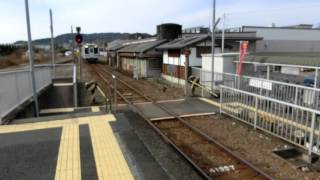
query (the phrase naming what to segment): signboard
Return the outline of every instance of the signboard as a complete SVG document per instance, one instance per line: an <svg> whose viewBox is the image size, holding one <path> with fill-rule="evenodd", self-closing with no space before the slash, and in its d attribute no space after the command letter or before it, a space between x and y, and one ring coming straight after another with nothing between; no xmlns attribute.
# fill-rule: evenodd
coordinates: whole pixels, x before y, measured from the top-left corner
<svg viewBox="0 0 320 180"><path fill-rule="evenodd" d="M249 84L249 86L256 87L256 88L260 88L271 91L272 89L272 83L270 82L260 80L254 79L250 79Z"/></svg>
<svg viewBox="0 0 320 180"><path fill-rule="evenodd" d="M284 74L295 75L299 75L300 73L300 69L295 67L281 67L281 73Z"/></svg>

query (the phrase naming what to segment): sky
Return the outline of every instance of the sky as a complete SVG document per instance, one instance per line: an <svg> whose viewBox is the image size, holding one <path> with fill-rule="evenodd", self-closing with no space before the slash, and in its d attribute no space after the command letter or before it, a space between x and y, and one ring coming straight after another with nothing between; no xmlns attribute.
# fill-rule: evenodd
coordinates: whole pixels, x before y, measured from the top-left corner
<svg viewBox="0 0 320 180"><path fill-rule="evenodd" d="M156 30L156 25L169 22L182 24L184 28L198 26L209 26L212 19L212 0L29 0L29 5L31 22L32 38L36 39L50 37L50 32L49 9L53 9L54 34L58 35L70 32L71 26L82 26L82 33L115 32L130 32L128 33L141 32L155 34ZM289 25L303 23L320 24L320 17L318 12L320 11L320 0L226 0L217 0L217 18L226 13L225 27L239 27L243 25L259 25L268 26L274 23L278 26ZM27 40L27 35L24 0L0 0L0 43L10 43L19 40ZM221 20L220 28L223 24Z"/></svg>

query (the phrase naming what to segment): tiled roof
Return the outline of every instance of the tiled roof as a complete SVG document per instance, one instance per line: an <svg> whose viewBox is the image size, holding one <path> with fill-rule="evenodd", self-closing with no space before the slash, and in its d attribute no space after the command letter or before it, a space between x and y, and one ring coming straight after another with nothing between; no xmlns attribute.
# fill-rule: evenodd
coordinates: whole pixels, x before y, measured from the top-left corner
<svg viewBox="0 0 320 180"><path fill-rule="evenodd" d="M117 52L121 52L138 53L143 53L157 47L158 46L166 42L168 40L155 40L157 39L150 41L145 41L140 43L136 43L130 44L124 47Z"/></svg>

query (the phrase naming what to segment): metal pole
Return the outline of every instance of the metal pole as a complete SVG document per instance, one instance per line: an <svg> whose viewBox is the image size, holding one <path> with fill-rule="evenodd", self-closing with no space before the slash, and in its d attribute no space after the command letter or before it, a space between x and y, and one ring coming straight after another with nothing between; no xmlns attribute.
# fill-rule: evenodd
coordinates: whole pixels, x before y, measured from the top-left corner
<svg viewBox="0 0 320 180"><path fill-rule="evenodd" d="M222 110L223 98L223 89L224 88L220 87L220 105L219 109L220 115L222 114Z"/></svg>
<svg viewBox="0 0 320 180"><path fill-rule="evenodd" d="M216 9L216 0L213 0L213 12L212 16L213 14L212 25L212 45L211 49L212 59L212 82L211 87L212 89L211 88L212 92L214 88L214 62L215 46L215 24L216 20L215 22L216 17L215 19Z"/></svg>
<svg viewBox="0 0 320 180"><path fill-rule="evenodd" d="M30 72L32 83L33 97L35 104L35 113L36 117L39 117L39 107L37 94L35 78L34 67L33 57L32 44L31 30L29 14L29 9L28 0L25 0L25 1L26 19L28 35L28 54L29 60Z"/></svg>
<svg viewBox="0 0 320 180"><path fill-rule="evenodd" d="M77 82L77 68L75 63L73 66L73 85L74 101L74 106L75 108L78 107L78 97Z"/></svg>
<svg viewBox="0 0 320 180"><path fill-rule="evenodd" d="M117 89L116 76L114 75L112 75L114 82L114 112L118 111L117 110Z"/></svg>
<svg viewBox="0 0 320 180"><path fill-rule="evenodd" d="M270 80L270 65L267 65L267 80Z"/></svg>
<svg viewBox="0 0 320 180"><path fill-rule="evenodd" d="M308 153L310 160L310 164L312 161L312 151L314 143L314 134L315 128L316 114L314 111L312 114L312 118L311 127L309 147ZM314 97L316 97L317 80L318 74L318 69L315 70L314 87ZM317 100L318 99L314 98L315 102L315 107L317 106L316 103L317 105Z"/></svg>
<svg viewBox="0 0 320 180"><path fill-rule="evenodd" d="M71 38L72 44L72 54L74 62L76 62L75 57L75 40L73 39L75 39L73 31L73 26L71 26L71 32L72 40Z"/></svg>
<svg viewBox="0 0 320 180"><path fill-rule="evenodd" d="M256 95L255 100L255 107L254 122L254 128L256 131L257 127L258 113L258 98Z"/></svg>
<svg viewBox="0 0 320 180"><path fill-rule="evenodd" d="M78 49L79 53L77 53L78 55L79 68L80 78L80 82L82 82L82 77L83 79L82 75L83 71L82 73L82 66L81 51L81 45L78 45Z"/></svg>
<svg viewBox="0 0 320 180"><path fill-rule="evenodd" d="M188 95L187 91L188 87L188 74L189 60L189 56L187 53L185 56L186 60L185 61L185 80L184 93L186 97Z"/></svg>
<svg viewBox="0 0 320 180"><path fill-rule="evenodd" d="M223 14L223 22L222 37L222 50L221 48L222 53L224 53L225 41L225 28L226 14Z"/></svg>
<svg viewBox="0 0 320 180"><path fill-rule="evenodd" d="M314 88L316 89L318 85L318 81L319 69L315 69L315 73L314 84Z"/></svg>
<svg viewBox="0 0 320 180"><path fill-rule="evenodd" d="M50 17L50 22L51 38L51 53L52 63L53 73L53 77L55 77L55 57L54 44L54 40L53 25L52 12L51 8L49 11Z"/></svg>
<svg viewBox="0 0 320 180"><path fill-rule="evenodd" d="M311 158L312 152L314 141L314 131L316 118L316 114L314 113L312 113L312 119L311 126L310 139L308 153L310 160L311 163Z"/></svg>
<svg viewBox="0 0 320 180"><path fill-rule="evenodd" d="M118 52L116 52L116 58L117 56L116 65L116 69L119 70L119 66L120 62L119 63L120 60L119 59L120 57Z"/></svg>

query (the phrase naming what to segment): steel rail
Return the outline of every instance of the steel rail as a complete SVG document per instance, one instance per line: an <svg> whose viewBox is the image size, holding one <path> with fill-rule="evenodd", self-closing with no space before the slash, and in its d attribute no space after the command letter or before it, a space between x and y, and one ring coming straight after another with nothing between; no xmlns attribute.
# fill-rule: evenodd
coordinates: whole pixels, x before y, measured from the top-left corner
<svg viewBox="0 0 320 180"><path fill-rule="evenodd" d="M130 101L125 97L117 90L115 89L116 93L126 102L131 109L139 114L155 131L168 143L184 157L200 174L200 175L209 180L213 179L204 171L186 154L176 145L175 145L173 141L172 141L157 127L151 122L149 118L145 116L143 112L139 109ZM113 85L99 72L97 70L96 72L100 77L102 79L113 89L114 89Z"/></svg>
<svg viewBox="0 0 320 180"><path fill-rule="evenodd" d="M155 105L166 112L170 115L174 117L199 135L203 137L208 141L214 144L220 148L225 151L231 156L236 159L241 163L247 166L265 178L270 180L274 180L275 178L267 174L255 166L253 164L242 158L236 154L231 150L225 146L203 132L200 129L196 128L186 121L162 105L158 103L153 99L140 92L140 91L130 85L126 82L116 77L116 79L126 86L147 99ZM139 112L139 115L142 115L146 120L152 124L153 124L148 118L143 115L143 112L133 105L135 104L131 102L121 95L120 95L120 91L118 94L126 101L130 107L132 107ZM102 69L102 71L110 75L112 75L113 74L109 72L104 69ZM204 173L211 179L205 172ZM194 165L193 161L191 164ZM196 164L197 169L199 168Z"/></svg>

